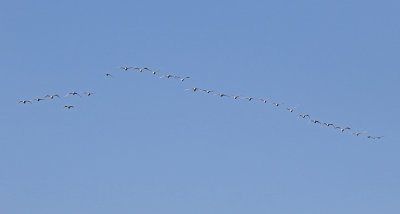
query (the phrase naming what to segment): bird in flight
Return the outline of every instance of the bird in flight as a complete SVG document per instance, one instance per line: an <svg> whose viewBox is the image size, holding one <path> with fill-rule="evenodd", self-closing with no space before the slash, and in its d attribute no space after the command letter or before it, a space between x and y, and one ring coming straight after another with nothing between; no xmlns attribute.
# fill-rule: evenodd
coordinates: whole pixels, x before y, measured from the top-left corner
<svg viewBox="0 0 400 214"><path fill-rule="evenodd" d="M380 139L384 137L385 136L379 136L377 137L373 138L375 139Z"/></svg>
<svg viewBox="0 0 400 214"><path fill-rule="evenodd" d="M187 90L191 90L195 92L195 91L200 90L202 89L196 88L188 88L190 89L185 89L185 92Z"/></svg>
<svg viewBox="0 0 400 214"><path fill-rule="evenodd" d="M249 101L254 100L252 99L256 99L252 97L248 97L243 99L247 99Z"/></svg>
<svg viewBox="0 0 400 214"><path fill-rule="evenodd" d="M334 124L330 123L323 123L323 125L328 126L326 127L333 126L334 128Z"/></svg>
<svg viewBox="0 0 400 214"><path fill-rule="evenodd" d="M220 93L221 94L213 94L220 97L228 96L228 95Z"/></svg>
<svg viewBox="0 0 400 214"><path fill-rule="evenodd" d="M50 99L54 99L56 97L60 98L61 97L57 94L53 94L55 95L46 95L45 98L49 97Z"/></svg>
<svg viewBox="0 0 400 214"><path fill-rule="evenodd" d="M35 98L37 99L32 99L38 102L42 100L46 100L41 98Z"/></svg>
<svg viewBox="0 0 400 214"><path fill-rule="evenodd" d="M107 72L104 76L108 77L112 77L112 75L108 73Z"/></svg>
<svg viewBox="0 0 400 214"><path fill-rule="evenodd" d="M321 124L321 122L317 120L311 120L312 123L316 124L317 123Z"/></svg>
<svg viewBox="0 0 400 214"><path fill-rule="evenodd" d="M134 68L137 69L140 71L138 72L142 72L144 70L152 71L148 68L146 67L142 68Z"/></svg>
<svg viewBox="0 0 400 214"><path fill-rule="evenodd" d="M277 107L278 107L284 103L271 103L274 105Z"/></svg>
<svg viewBox="0 0 400 214"><path fill-rule="evenodd" d="M64 108L70 109L75 107L71 105L69 105L71 106L65 105Z"/></svg>
<svg viewBox="0 0 400 214"><path fill-rule="evenodd" d="M350 130L352 128L349 127L345 127L347 128L340 128L340 131L343 132L346 130Z"/></svg>
<svg viewBox="0 0 400 214"><path fill-rule="evenodd" d="M181 80L179 81L183 81L182 82L186 79L189 79L191 77L184 77L179 79Z"/></svg>
<svg viewBox="0 0 400 214"><path fill-rule="evenodd" d="M91 92L86 92L84 93L88 96L90 96L96 93Z"/></svg>
<svg viewBox="0 0 400 214"><path fill-rule="evenodd" d="M157 71L151 71L153 75L156 75L156 73L161 72L159 70Z"/></svg>
<svg viewBox="0 0 400 214"><path fill-rule="evenodd" d="M265 103L269 102L268 101L268 99L258 99Z"/></svg>
<svg viewBox="0 0 400 214"><path fill-rule="evenodd" d="M287 109L289 112L293 112L294 111L296 107L292 107L294 108L287 108Z"/></svg>
<svg viewBox="0 0 400 214"><path fill-rule="evenodd" d="M175 76L171 75L167 74L169 75L165 75L159 78L170 78Z"/></svg>
<svg viewBox="0 0 400 214"><path fill-rule="evenodd" d="M129 71L127 70L134 68L132 67L123 67L121 66L120 68L126 71Z"/></svg>
<svg viewBox="0 0 400 214"><path fill-rule="evenodd" d="M358 136L364 132L354 132L356 133L351 133L354 135Z"/></svg>
<svg viewBox="0 0 400 214"><path fill-rule="evenodd" d="M241 96L237 95L233 95L231 96L235 99L237 99ZM249 101L250 101L250 100L249 99Z"/></svg>
<svg viewBox="0 0 400 214"><path fill-rule="evenodd" d="M303 114L301 115L298 116L304 118L306 117L310 118L310 115L306 114Z"/></svg>
<svg viewBox="0 0 400 214"><path fill-rule="evenodd" d="M74 91L73 92L69 92L67 95L67 96L70 95L76 95L80 96L79 93L78 93Z"/></svg>
<svg viewBox="0 0 400 214"><path fill-rule="evenodd" d="M210 93L214 91L210 90L202 89L202 91L203 91L209 94Z"/></svg>
<svg viewBox="0 0 400 214"><path fill-rule="evenodd" d="M18 104L21 103L25 104L28 103L32 104L33 103L29 100L22 100L18 102Z"/></svg>

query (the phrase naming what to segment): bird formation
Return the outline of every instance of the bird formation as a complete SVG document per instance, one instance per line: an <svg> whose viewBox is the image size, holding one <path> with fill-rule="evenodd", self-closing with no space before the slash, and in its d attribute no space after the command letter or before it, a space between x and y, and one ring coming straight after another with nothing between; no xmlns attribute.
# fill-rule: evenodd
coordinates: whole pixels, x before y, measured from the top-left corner
<svg viewBox="0 0 400 214"><path fill-rule="evenodd" d="M341 133L348 133L355 136L361 136L366 134L366 131L351 131L355 129L347 126L346 127L336 126L335 124L328 122L324 122L311 118L310 114L295 114L297 107L284 105L286 104L282 102L271 102L271 98L260 98L238 95L234 95L226 93L218 92L217 91L195 87L192 88L185 89L185 91L190 91L198 93L201 92L206 94L210 94L222 98L231 98L235 100L246 100L249 102L260 102L266 104L270 104L277 108L282 108L282 106L290 113L297 115L297 117L308 121L313 124L325 127L331 127L335 130L337 130ZM183 82L192 77L186 76L182 77L180 76L169 74L164 74L158 70L153 70L147 67L141 67L143 68L132 66L131 67L125 66L121 66L120 69L125 72L126 71L136 71L140 73L147 72L161 79L175 79ZM61 98L61 96L57 94L47 95L41 98L37 98L29 100L20 100L17 104L31 104L34 102L40 102L46 100L52 100L56 98ZM90 97L96 93L91 92L87 92L79 93L74 91L70 91L64 96L77 96L81 97L82 95ZM373 136L369 135L365 138L376 140L382 139L385 136ZM64 105L63 109L71 109L76 108L72 105ZM107 78L113 77L113 74L107 73L103 75Z"/></svg>
<svg viewBox="0 0 400 214"><path fill-rule="evenodd" d="M39 102L47 100L51 100L56 99L54 98L61 99L62 97L73 96L77 96L82 97L82 95L88 96L88 97L93 95L96 93L91 92L87 92L79 93L75 91L72 91L63 96L58 95L60 94L53 94L49 95L49 94L44 96L40 98L36 98L29 100L22 100L18 101L18 104L25 104L29 103L31 104L34 102ZM71 105L66 105L62 108L67 109L71 109L76 107L72 105Z"/></svg>

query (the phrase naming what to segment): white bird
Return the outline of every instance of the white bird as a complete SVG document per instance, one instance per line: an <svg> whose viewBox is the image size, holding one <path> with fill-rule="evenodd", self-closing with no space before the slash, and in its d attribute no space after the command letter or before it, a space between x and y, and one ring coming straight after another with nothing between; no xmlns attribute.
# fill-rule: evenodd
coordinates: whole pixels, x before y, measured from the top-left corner
<svg viewBox="0 0 400 214"><path fill-rule="evenodd" d="M271 103L277 107L280 107L278 106L283 104L284 103Z"/></svg>
<svg viewBox="0 0 400 214"><path fill-rule="evenodd" d="M139 72L142 72L144 70L152 71L148 68L146 67L143 68L138 68ZM136 67L135 69L137 69Z"/></svg>
<svg viewBox="0 0 400 214"><path fill-rule="evenodd" d="M292 107L294 108L287 108L287 109L289 112L293 112L294 111L296 107Z"/></svg>
<svg viewBox="0 0 400 214"><path fill-rule="evenodd" d="M231 96L235 99L237 99L241 96L237 95L233 95Z"/></svg>
<svg viewBox="0 0 400 214"><path fill-rule="evenodd" d="M202 90L198 88L188 88L190 89L185 89L185 91L188 90L192 90L194 92L198 90Z"/></svg>
<svg viewBox="0 0 400 214"><path fill-rule="evenodd" d="M265 103L269 102L268 101L268 99L258 99Z"/></svg>
<svg viewBox="0 0 400 214"><path fill-rule="evenodd" d="M46 95L45 98L49 97L50 99L54 99L56 97L60 98L61 97L57 94L53 94L55 95Z"/></svg>
<svg viewBox="0 0 400 214"><path fill-rule="evenodd" d="M21 103L25 104L28 103L32 104L33 103L29 100L22 100L18 102L18 104Z"/></svg>
<svg viewBox="0 0 400 214"><path fill-rule="evenodd" d="M129 71L127 70L134 68L132 67L123 67L121 66L120 68L126 71Z"/></svg>
<svg viewBox="0 0 400 214"><path fill-rule="evenodd" d="M161 72L159 70L157 71L151 71L153 75L156 75L156 73Z"/></svg>
<svg viewBox="0 0 400 214"><path fill-rule="evenodd" d="M179 79L181 80L179 81L183 81L182 82L186 79L189 79L191 77L184 77Z"/></svg>
<svg viewBox="0 0 400 214"><path fill-rule="evenodd" d="M340 131L343 132L346 130L350 130L352 128L349 127L345 127L347 128L340 128Z"/></svg>

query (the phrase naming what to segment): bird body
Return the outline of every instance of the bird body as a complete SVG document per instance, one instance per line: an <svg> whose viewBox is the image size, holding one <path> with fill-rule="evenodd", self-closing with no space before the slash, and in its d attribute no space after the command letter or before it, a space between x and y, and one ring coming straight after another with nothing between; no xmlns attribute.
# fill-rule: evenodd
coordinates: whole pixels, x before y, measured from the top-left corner
<svg viewBox="0 0 400 214"><path fill-rule="evenodd" d="M311 120L312 123L316 124L317 123L321 124L321 122L317 120Z"/></svg>
<svg viewBox="0 0 400 214"><path fill-rule="evenodd" d="M65 105L64 108L70 109L75 107L71 105L69 105L71 106Z"/></svg>
<svg viewBox="0 0 400 214"><path fill-rule="evenodd" d="M304 118L306 117L310 118L310 115L306 114L303 114L301 115L298 116Z"/></svg>
<svg viewBox="0 0 400 214"><path fill-rule="evenodd" d="M60 98L61 97L57 94L53 94L55 95L46 95L45 98L49 97L50 99L54 99L56 97Z"/></svg>

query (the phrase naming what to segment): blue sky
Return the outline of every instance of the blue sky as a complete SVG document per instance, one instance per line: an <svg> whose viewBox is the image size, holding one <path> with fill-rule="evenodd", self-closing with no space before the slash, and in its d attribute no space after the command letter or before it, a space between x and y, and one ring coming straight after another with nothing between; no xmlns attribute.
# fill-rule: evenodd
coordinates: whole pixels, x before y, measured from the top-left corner
<svg viewBox="0 0 400 214"><path fill-rule="evenodd" d="M2 92L0 122L0 213L97 213L303 213L399 213L400 190L399 151L399 99L400 1L315 1L307 0L294 2L260 1L206 1L197 2L179 1L1 1L0 6L0 61L2 73L0 88ZM297 108L294 113L259 102L238 101L184 90L192 86L234 94L269 98ZM296 117L298 113L307 113L316 119L368 131L363 137L357 137L312 124ZM119 69L120 65L145 66L175 75L192 77L184 82L155 78L150 73L124 72ZM71 91L94 91L96 95L81 98L70 96L34 104L17 104L18 100L35 98L54 93L63 95ZM365 135L386 136L380 141L365 140ZM75 109L68 111L63 109L63 105L75 105ZM113 78L104 78L105 73L113 73Z"/></svg>

